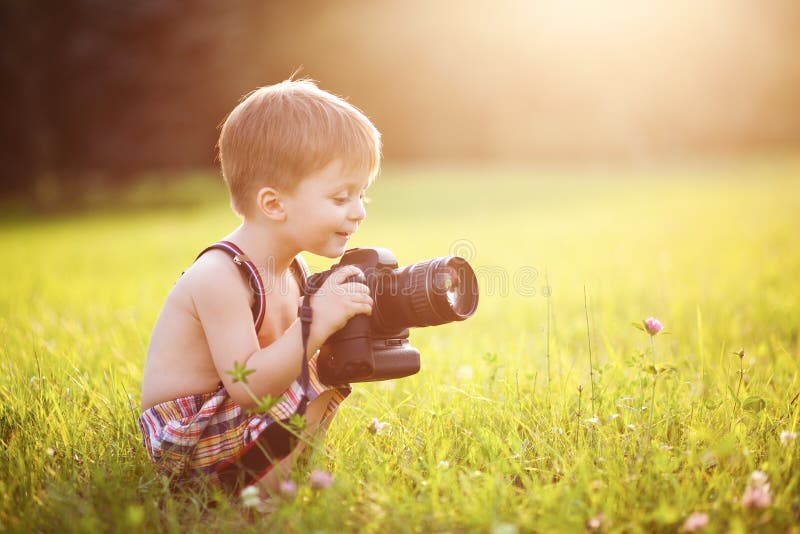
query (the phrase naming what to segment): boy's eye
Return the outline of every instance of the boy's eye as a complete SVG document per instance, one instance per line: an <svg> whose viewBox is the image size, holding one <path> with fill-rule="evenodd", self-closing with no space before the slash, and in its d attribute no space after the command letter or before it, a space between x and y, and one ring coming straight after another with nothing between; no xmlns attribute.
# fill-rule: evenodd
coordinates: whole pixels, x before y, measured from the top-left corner
<svg viewBox="0 0 800 534"><path fill-rule="evenodd" d="M343 205L351 200L351 196L341 196L339 197L333 197L334 202L339 205ZM358 195L359 200L365 204L370 202L370 200L363 192Z"/></svg>

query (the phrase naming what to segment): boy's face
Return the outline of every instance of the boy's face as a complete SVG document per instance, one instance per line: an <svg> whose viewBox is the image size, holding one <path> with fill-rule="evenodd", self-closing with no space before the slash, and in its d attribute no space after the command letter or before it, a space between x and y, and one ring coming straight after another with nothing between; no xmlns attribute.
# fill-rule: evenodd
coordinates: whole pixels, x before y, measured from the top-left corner
<svg viewBox="0 0 800 534"><path fill-rule="evenodd" d="M341 160L335 160L323 168L309 175L300 182L290 194L282 195L290 236L301 249L325 257L336 258L342 255L347 248L347 243L367 215L364 206L365 192L369 184L369 177L366 173L354 175L344 172Z"/></svg>

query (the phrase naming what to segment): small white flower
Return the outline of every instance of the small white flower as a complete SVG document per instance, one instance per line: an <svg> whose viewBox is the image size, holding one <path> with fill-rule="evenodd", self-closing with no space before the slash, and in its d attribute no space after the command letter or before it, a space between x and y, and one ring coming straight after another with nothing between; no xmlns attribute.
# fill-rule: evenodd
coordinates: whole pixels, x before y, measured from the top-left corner
<svg viewBox="0 0 800 534"><path fill-rule="evenodd" d="M754 470L751 474L748 481L748 487L755 487L762 486L768 482L768 476L763 471L759 470Z"/></svg>
<svg viewBox="0 0 800 534"><path fill-rule="evenodd" d="M519 531L516 525L510 523L500 522L493 525L491 529L491 534L515 534Z"/></svg>
<svg viewBox="0 0 800 534"><path fill-rule="evenodd" d="M593 416L593 417L586 419L585 422L589 424L595 425L599 425L601 424L600 420L597 416Z"/></svg>
<svg viewBox="0 0 800 534"><path fill-rule="evenodd" d="M244 488L240 493L240 498L244 507L250 508L254 508L260 506L261 500L259 494L259 489L252 485L251 485Z"/></svg>
<svg viewBox="0 0 800 534"><path fill-rule="evenodd" d="M55 450L51 447L47 447L46 452L47 455L51 457L53 457L55 454Z"/></svg>
<svg viewBox="0 0 800 534"><path fill-rule="evenodd" d="M373 418L368 427L368 431L373 434L379 435L385 430L389 423L381 422L377 418Z"/></svg>
<svg viewBox="0 0 800 534"><path fill-rule="evenodd" d="M605 521L605 517L603 513L599 513L593 517L588 520L586 524L587 529L591 531L595 531L600 530L603 525Z"/></svg>
<svg viewBox="0 0 800 534"><path fill-rule="evenodd" d="M456 379L460 382L467 382L473 380L473 370L471 366L467 365L463 365L458 368L456 374Z"/></svg>
<svg viewBox="0 0 800 534"><path fill-rule="evenodd" d="M256 487L252 485L246 487L240 492L240 497L245 498L249 498L254 496L258 496L259 491L257 487Z"/></svg>
<svg viewBox="0 0 800 534"><path fill-rule="evenodd" d="M447 470L450 466L449 462L445 460L443 460L438 463L438 468L442 469L443 470Z"/></svg>
<svg viewBox="0 0 800 534"><path fill-rule="evenodd" d="M800 438L800 433L787 431L783 431L780 435L780 440L783 446L787 446L792 444Z"/></svg>

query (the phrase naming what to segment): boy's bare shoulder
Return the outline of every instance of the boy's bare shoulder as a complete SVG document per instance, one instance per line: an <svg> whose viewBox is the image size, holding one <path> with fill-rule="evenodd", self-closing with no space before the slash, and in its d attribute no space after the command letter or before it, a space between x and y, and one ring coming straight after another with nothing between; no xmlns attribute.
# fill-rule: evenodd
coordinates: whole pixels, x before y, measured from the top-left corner
<svg viewBox="0 0 800 534"><path fill-rule="evenodd" d="M235 354L239 358L258 342L248 339L251 335L252 315L248 304L250 296L247 284L230 257L221 251L212 250L206 253L189 266L170 291L154 328L149 347L142 387L142 408L146 409L154 404L189 394L213 390L220 378L213 355L226 353L223 347L236 347L237 339L241 346ZM222 365L229 367L228 361Z"/></svg>
<svg viewBox="0 0 800 534"><path fill-rule="evenodd" d="M213 249L206 252L201 256L185 271L183 276L192 279L196 279L209 276L218 276L225 273L232 275L238 275L239 269L232 260L231 256L222 250Z"/></svg>
<svg viewBox="0 0 800 534"><path fill-rule="evenodd" d="M183 274L180 281L186 287L196 308L199 302L203 304L241 304L245 303L249 306L252 295L239 269L234 263L229 255L219 250L210 250L197 259Z"/></svg>

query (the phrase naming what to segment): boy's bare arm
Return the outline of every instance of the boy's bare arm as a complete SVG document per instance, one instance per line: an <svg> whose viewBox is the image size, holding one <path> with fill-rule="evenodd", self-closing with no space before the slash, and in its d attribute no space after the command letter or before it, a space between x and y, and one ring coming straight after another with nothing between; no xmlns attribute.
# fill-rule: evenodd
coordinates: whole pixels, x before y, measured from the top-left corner
<svg viewBox="0 0 800 534"><path fill-rule="evenodd" d="M217 372L232 399L245 408L254 407L254 401L241 383L234 383L227 371L233 370L234 362L246 363L247 368L256 371L248 376L247 388L258 398L268 395L279 397L300 374L302 359L301 325L299 319L268 347L260 348L253 324L252 313L249 307L249 288L243 283L236 267L229 263L223 266L213 261L196 264L191 279L191 293L195 308L202 325ZM308 341L308 354L312 355L331 334L343 326L350 317L359 313L371 313L372 301L364 284L343 282L346 278L356 273L352 269L343 268L332 275L311 301L314 316Z"/></svg>

